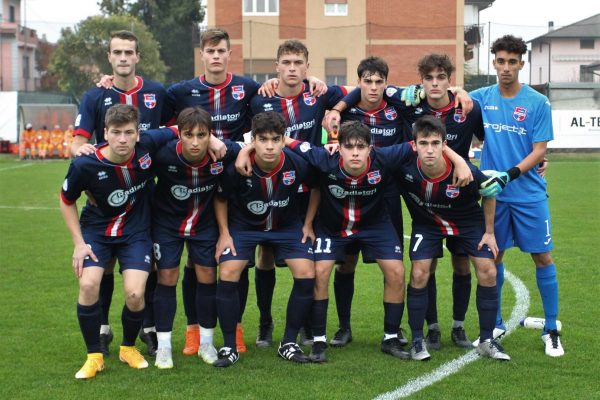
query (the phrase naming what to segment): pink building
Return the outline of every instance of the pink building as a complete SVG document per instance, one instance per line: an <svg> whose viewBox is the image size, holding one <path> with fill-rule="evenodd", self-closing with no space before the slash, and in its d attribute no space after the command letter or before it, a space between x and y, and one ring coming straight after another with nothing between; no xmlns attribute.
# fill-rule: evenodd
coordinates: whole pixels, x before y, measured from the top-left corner
<svg viewBox="0 0 600 400"><path fill-rule="evenodd" d="M0 0L0 91L34 91L40 88L40 84L39 73L36 68L36 56L38 44L38 39L36 31L23 26L21 11L21 0Z"/></svg>

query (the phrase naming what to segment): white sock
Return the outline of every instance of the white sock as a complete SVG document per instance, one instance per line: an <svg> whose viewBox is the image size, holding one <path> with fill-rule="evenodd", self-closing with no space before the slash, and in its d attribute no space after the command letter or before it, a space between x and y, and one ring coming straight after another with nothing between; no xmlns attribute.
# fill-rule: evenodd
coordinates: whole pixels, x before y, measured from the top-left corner
<svg viewBox="0 0 600 400"><path fill-rule="evenodd" d="M461 321L453 320L453 323L452 328L464 328L464 321Z"/></svg>
<svg viewBox="0 0 600 400"><path fill-rule="evenodd" d="M318 341L322 342L326 342L326 336L324 335L322 336L314 336L313 339L314 342L318 342Z"/></svg>
<svg viewBox="0 0 600 400"><path fill-rule="evenodd" d="M212 345L213 343L214 328L208 328L200 327L200 344L208 344Z"/></svg>
<svg viewBox="0 0 600 400"><path fill-rule="evenodd" d="M149 327L143 328L143 332L146 333L152 332L156 332L156 330L155 326L151 326L153 327Z"/></svg>
<svg viewBox="0 0 600 400"><path fill-rule="evenodd" d="M440 330L439 325L438 323L433 323L428 325L428 330L434 329L435 330Z"/></svg>
<svg viewBox="0 0 600 400"><path fill-rule="evenodd" d="M111 332L111 328L110 325L101 325L100 330L100 334L109 334Z"/></svg>
<svg viewBox="0 0 600 400"><path fill-rule="evenodd" d="M171 348L171 341L172 333L170 332L157 332L158 348Z"/></svg>
<svg viewBox="0 0 600 400"><path fill-rule="evenodd" d="M384 340L393 339L391 338L396 338L398 337L397 333L390 334L386 333L384 333Z"/></svg>

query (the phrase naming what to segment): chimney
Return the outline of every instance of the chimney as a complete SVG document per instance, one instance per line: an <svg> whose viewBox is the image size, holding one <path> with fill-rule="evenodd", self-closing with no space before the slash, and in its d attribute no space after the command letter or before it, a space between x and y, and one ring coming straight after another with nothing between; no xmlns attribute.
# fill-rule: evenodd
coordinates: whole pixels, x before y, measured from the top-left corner
<svg viewBox="0 0 600 400"><path fill-rule="evenodd" d="M554 30L554 23L553 21L549 21L548 24L548 31L550 32Z"/></svg>

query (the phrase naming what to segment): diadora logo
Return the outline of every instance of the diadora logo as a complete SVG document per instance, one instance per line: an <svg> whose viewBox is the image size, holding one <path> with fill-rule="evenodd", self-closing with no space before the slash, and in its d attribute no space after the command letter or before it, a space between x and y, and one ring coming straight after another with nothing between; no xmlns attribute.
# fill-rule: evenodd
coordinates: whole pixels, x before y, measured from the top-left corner
<svg viewBox="0 0 600 400"><path fill-rule="evenodd" d="M141 157L138 161L142 170L143 168L144 170L149 168L152 162L152 160L149 153L146 153L145 155Z"/></svg>
<svg viewBox="0 0 600 400"><path fill-rule="evenodd" d="M223 170L223 163L221 162L215 162L210 165L210 172L212 175L216 175L220 174Z"/></svg>
<svg viewBox="0 0 600 400"><path fill-rule="evenodd" d="M266 113L268 111L273 111L273 105L270 103L267 103L263 104L263 109Z"/></svg>
<svg viewBox="0 0 600 400"><path fill-rule="evenodd" d="M97 175L98 175L98 179L99 181L104 179L108 178L108 176L106 172L104 171L99 171Z"/></svg>
<svg viewBox="0 0 600 400"><path fill-rule="evenodd" d="M521 122L525 120L527 116L527 109L523 107L519 106L516 106L513 112L513 117L517 122Z"/></svg>
<svg viewBox="0 0 600 400"><path fill-rule="evenodd" d="M460 192L460 191L459 187L458 187L451 185L448 184L445 192L447 197L451 198L455 198L459 196Z"/></svg>
<svg viewBox="0 0 600 400"><path fill-rule="evenodd" d="M168 172L175 173L179 172L177 167L173 165L169 165L168 168Z"/></svg>
<svg viewBox="0 0 600 400"><path fill-rule="evenodd" d="M395 120L397 117L397 113L394 107L389 107L384 110L384 112L386 119L391 120Z"/></svg>
<svg viewBox="0 0 600 400"><path fill-rule="evenodd" d="M283 172L282 180L283 184L288 186L294 183L295 181L295 171L293 170L291 171L287 171Z"/></svg>
<svg viewBox="0 0 600 400"><path fill-rule="evenodd" d="M498 110L498 106L492 105L485 105L484 108L484 110L492 110L496 111Z"/></svg>
<svg viewBox="0 0 600 400"><path fill-rule="evenodd" d="M112 103L112 98L108 97L104 99L104 105L106 106L110 106L114 103Z"/></svg>
<svg viewBox="0 0 600 400"><path fill-rule="evenodd" d="M305 104L309 106L312 106L316 103L316 99L309 93L303 93L303 100Z"/></svg>
<svg viewBox="0 0 600 400"><path fill-rule="evenodd" d="M146 108L151 109L155 108L157 102L156 101L156 95L152 93L153 94L149 93L150 94L144 94L144 106L145 104Z"/></svg>
<svg viewBox="0 0 600 400"><path fill-rule="evenodd" d="M242 100L245 96L244 86L242 85L234 85L236 86L232 86L232 97L236 100Z"/></svg>
<svg viewBox="0 0 600 400"><path fill-rule="evenodd" d="M265 213L269 207L276 207L280 208L287 207L289 203L289 197L283 200L272 200L268 202L264 202L259 200L248 203L247 206L248 210L257 215L261 215Z"/></svg>

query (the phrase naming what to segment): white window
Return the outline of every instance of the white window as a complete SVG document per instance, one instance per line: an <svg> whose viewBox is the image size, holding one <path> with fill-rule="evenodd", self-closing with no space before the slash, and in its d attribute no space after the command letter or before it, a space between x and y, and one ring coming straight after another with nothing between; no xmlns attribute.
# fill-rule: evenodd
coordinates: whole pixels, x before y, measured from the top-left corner
<svg viewBox="0 0 600 400"><path fill-rule="evenodd" d="M325 16L348 16L348 6L347 1L339 0L325 0L324 8L325 12Z"/></svg>
<svg viewBox="0 0 600 400"><path fill-rule="evenodd" d="M243 0L243 15L279 15L279 0Z"/></svg>

